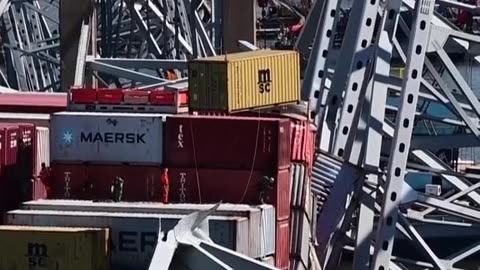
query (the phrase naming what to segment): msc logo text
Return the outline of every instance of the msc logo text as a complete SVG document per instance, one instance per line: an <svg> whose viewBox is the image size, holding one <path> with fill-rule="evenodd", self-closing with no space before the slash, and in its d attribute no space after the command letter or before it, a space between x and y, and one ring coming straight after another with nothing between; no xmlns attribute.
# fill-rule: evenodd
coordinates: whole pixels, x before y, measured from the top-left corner
<svg viewBox="0 0 480 270"><path fill-rule="evenodd" d="M25 255L25 256L28 260L28 263L30 267L39 267L44 268L47 266L48 250L47 246L45 244L35 243L28 243L27 247L27 251Z"/></svg>
<svg viewBox="0 0 480 270"><path fill-rule="evenodd" d="M269 93L271 90L271 85L272 81L271 80L271 76L270 69L261 69L259 70L258 71L258 83L257 81L258 89L259 93L263 94L264 93Z"/></svg>

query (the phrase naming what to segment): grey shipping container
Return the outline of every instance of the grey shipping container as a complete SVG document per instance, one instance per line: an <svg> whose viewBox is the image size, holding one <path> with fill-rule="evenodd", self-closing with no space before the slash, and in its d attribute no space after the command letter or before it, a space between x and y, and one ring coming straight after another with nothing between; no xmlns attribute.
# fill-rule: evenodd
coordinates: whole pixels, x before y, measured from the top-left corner
<svg viewBox="0 0 480 270"><path fill-rule="evenodd" d="M115 163L162 164L163 125L166 115L158 114L107 113L75 112L60 112L52 115L51 122L50 138L51 146L51 158L53 162L80 162Z"/></svg>
<svg viewBox="0 0 480 270"><path fill-rule="evenodd" d="M307 203L307 192L311 192L308 188L310 185L308 174L308 169L305 165L299 164L292 164L290 172L290 203L292 208L304 208Z"/></svg>
<svg viewBox="0 0 480 270"><path fill-rule="evenodd" d="M184 215L139 214L127 213L83 212L51 211L19 210L7 212L7 224L12 225L47 226L82 227L107 227L111 229L112 247L112 269L147 270L157 242L159 230L165 233L173 228ZM209 235L214 242L222 246L244 254L248 253L248 241L245 236L248 232L248 219L244 217L232 217L210 216L209 221Z"/></svg>
<svg viewBox="0 0 480 270"><path fill-rule="evenodd" d="M110 202L97 202L82 200L36 200L23 203L21 209L32 210L76 211L88 212L139 213L168 214L185 215L197 211L210 209L214 205L208 204L166 204L151 202L120 202L116 203ZM259 258L274 254L275 248L275 208L271 205L263 205L255 206L236 204L221 204L214 215L223 216L230 216L247 217L249 226L247 237L249 244L248 253L243 253L253 258Z"/></svg>
<svg viewBox="0 0 480 270"><path fill-rule="evenodd" d="M306 265L308 265L308 262L310 238L311 235L310 230L311 227L306 215L303 210L296 209L291 211L290 228L290 257L295 258L302 261Z"/></svg>

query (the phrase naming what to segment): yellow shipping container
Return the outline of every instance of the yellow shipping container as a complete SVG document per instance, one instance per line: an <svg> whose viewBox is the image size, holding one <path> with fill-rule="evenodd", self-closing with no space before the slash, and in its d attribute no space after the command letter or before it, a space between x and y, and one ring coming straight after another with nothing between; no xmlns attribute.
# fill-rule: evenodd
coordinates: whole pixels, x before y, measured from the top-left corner
<svg viewBox="0 0 480 270"><path fill-rule="evenodd" d="M196 59L189 62L189 78L190 110L195 111L213 111L234 112L283 104L299 102L300 96L300 76L299 55L296 51L274 50L256 50L258 51L245 52L205 58Z"/></svg>
<svg viewBox="0 0 480 270"><path fill-rule="evenodd" d="M5 270L30 270L34 269L51 270L110 270L109 232L109 229L83 228L32 227L26 226L0 226L0 269Z"/></svg>

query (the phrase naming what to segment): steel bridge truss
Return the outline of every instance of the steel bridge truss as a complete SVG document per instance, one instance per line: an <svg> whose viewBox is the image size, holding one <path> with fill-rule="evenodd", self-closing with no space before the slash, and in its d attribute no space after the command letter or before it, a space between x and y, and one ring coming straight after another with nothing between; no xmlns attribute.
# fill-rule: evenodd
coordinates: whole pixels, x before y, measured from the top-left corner
<svg viewBox="0 0 480 270"><path fill-rule="evenodd" d="M64 91L71 85L110 87L142 87L162 85L170 81L180 80L186 76L186 59L193 57L211 56L222 50L220 1L175 0L156 0L152 1L114 0L84 1L77 6L68 5L68 1L53 0L23 1L1 0L0 5L0 35L4 59L0 69L0 85L23 91ZM62 31L66 32L66 38L60 47L60 35ZM63 25L58 25L60 16ZM90 3L92 7L86 7Z"/></svg>
<svg viewBox="0 0 480 270"><path fill-rule="evenodd" d="M342 3L336 0L318 0L310 12L296 46L307 64L302 87L302 98L309 101L312 119L319 127L318 141L321 152L314 167L324 168L324 160L336 157L358 169L344 174L341 165L327 182L324 175L314 173L312 182L324 187L317 190L328 190L327 194L316 192L323 200L317 226L318 253L325 269L333 269L338 263L342 252L349 250L354 251L354 269L409 269L416 266L438 269L454 269L458 262L476 253L480 248L478 243L440 259L424 240L418 224L440 224L446 226L478 225L480 214L478 184L472 185L471 178L456 172L433 153L445 147L476 147L480 145L478 125L480 117L478 99L447 53L445 47L446 41L453 41L464 48L471 58L478 56L479 37L464 33L434 14L435 1L386 1L364 0L354 1L341 47L336 53L330 37L334 36ZM454 189L439 197L428 196L414 190L404 183L405 174L417 171L425 171L440 177ZM409 258L400 258L392 255L394 241L399 234L413 242L425 261ZM405 64L404 78L389 75L393 53ZM443 108L450 112L448 117L437 115L428 106ZM451 5L450 1L436 1L441 5ZM402 36L408 39L409 43L399 41ZM472 6L456 7L470 10ZM425 133L423 126L431 127ZM447 215L450 221L444 221Z"/></svg>

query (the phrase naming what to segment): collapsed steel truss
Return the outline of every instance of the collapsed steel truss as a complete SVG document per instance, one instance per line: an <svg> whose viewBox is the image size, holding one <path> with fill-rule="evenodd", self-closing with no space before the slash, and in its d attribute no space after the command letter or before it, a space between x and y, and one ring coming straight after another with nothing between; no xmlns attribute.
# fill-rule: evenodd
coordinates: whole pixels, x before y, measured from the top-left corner
<svg viewBox="0 0 480 270"><path fill-rule="evenodd" d="M480 222L480 184L472 185L471 179L480 179L477 175L461 175L433 153L440 148L480 147L480 102L447 53L446 43L453 43L473 59L480 54L480 37L462 32L434 11L434 3L477 12L478 8L454 1L412 0L316 0L310 11L296 45L306 64L301 92L311 111L309 115L319 127L319 153L314 167L313 180L321 205L318 219L317 252L325 269L334 269L343 251L354 250L354 269L408 269L414 266L439 269L454 269L456 263L480 250L480 243L440 259L425 242L417 224L440 224L451 227L474 226ZM62 91L73 85L144 88L183 82L186 78L186 60L191 57L203 57L222 52L222 1L168 0L143 1L123 0L79 1L27 1L0 0L2 59L0 70L0 85L24 91ZM425 171L437 176L453 187L453 191L439 197L428 196L413 190L403 180L408 172ZM401 258L392 255L396 232L411 240L428 261L422 262L409 258ZM334 48L334 37L342 8L353 3L340 50ZM394 56L404 61L405 70L403 78L390 75L391 63ZM431 106L446 109L451 113L446 117L424 108ZM240 40L240 47L245 50L257 49L254 45ZM329 160L344 160L342 165L329 167ZM58 9L62 23L59 27Z"/></svg>

